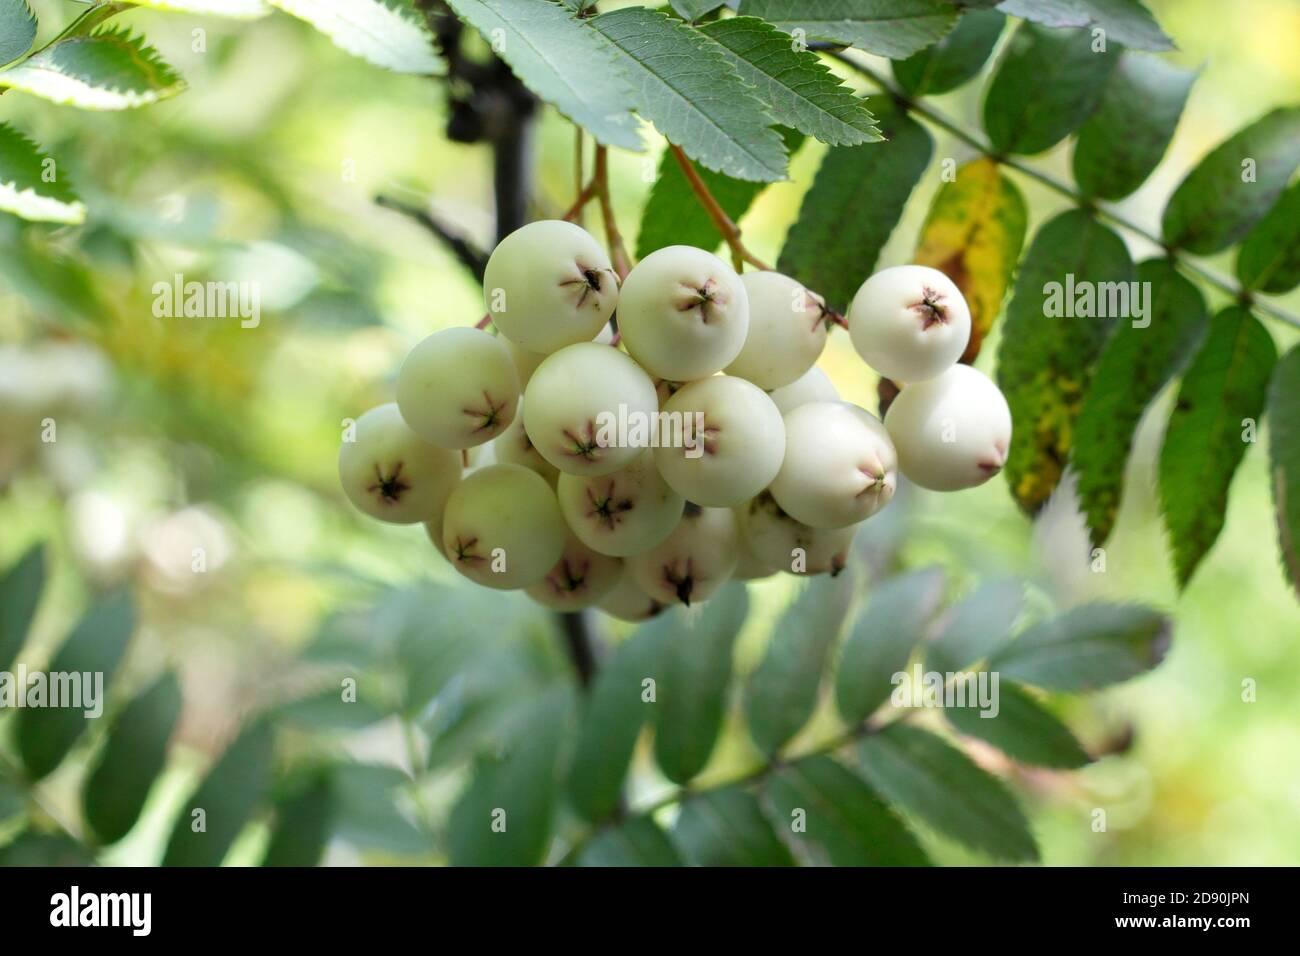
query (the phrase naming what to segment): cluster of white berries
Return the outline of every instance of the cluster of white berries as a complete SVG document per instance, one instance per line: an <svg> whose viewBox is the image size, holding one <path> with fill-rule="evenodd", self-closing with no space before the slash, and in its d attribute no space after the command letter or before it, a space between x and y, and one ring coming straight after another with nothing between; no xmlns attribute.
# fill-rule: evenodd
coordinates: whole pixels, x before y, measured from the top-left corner
<svg viewBox="0 0 1300 956"><path fill-rule="evenodd" d="M500 242L486 266L486 305L500 338L477 328L453 328L433 334L412 349L397 378L397 401L362 414L340 448L342 487L359 510L397 524L423 522L435 547L463 575L490 588L521 589L543 605L565 611L594 606L625 620L643 620L669 604L705 601L727 578L753 579L784 571L812 574L842 569L856 526L888 504L900 473L922 487L950 491L983 483L1003 465L1011 434L1010 410L996 386L978 370L957 363L970 338L970 314L961 293L943 273L918 265L880 271L861 286L846 317L854 347L877 372L904 385L883 420L841 399L816 365L834 317L820 297L785 275L762 271L740 275L710 252L687 246L662 248L638 262L620 285L606 253L586 230L566 221L540 221L524 227ZM617 309L617 339L608 330Z"/></svg>

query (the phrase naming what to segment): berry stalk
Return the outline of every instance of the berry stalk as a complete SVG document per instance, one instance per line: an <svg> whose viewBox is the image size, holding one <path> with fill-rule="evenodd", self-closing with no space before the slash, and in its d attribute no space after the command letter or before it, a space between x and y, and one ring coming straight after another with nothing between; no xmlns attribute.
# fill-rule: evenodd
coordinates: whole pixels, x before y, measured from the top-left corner
<svg viewBox="0 0 1300 956"><path fill-rule="evenodd" d="M740 228L730 217L713 196L691 161L679 146L670 143L670 150L696 196L727 244L738 273L746 263L764 271L771 271L772 267L757 257L744 245Z"/></svg>
<svg viewBox="0 0 1300 956"><path fill-rule="evenodd" d="M602 145L597 147L595 158L595 171L593 179L596 197L600 206L612 263L620 281L626 277L631 269L630 259L615 219L608 177L608 163L607 148Z"/></svg>
<svg viewBox="0 0 1300 956"><path fill-rule="evenodd" d="M670 143L670 151L684 174L693 192L723 238L730 250L733 263L738 273L742 270L744 264L748 264L761 271L773 271L773 267L759 258L744 245L741 228L726 212L715 198L689 158L679 146ZM847 323L843 315L831 308L823 306L823 315L827 322L846 328Z"/></svg>

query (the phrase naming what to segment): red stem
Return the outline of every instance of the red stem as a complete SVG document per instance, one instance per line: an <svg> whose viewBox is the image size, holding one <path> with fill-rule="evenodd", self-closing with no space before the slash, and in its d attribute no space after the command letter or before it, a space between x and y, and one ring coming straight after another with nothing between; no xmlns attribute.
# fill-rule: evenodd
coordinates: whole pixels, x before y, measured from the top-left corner
<svg viewBox="0 0 1300 956"><path fill-rule="evenodd" d="M771 271L772 267L761 260L748 250L742 241L740 229L713 196L691 161L679 146L670 144L670 149L693 191L731 251L733 261L739 273L745 262L763 271Z"/></svg>
<svg viewBox="0 0 1300 956"><path fill-rule="evenodd" d="M612 262L620 281L625 278L630 271L630 260L616 222L610 191L608 175L607 148L598 145L595 156L595 172L593 180L603 219Z"/></svg>

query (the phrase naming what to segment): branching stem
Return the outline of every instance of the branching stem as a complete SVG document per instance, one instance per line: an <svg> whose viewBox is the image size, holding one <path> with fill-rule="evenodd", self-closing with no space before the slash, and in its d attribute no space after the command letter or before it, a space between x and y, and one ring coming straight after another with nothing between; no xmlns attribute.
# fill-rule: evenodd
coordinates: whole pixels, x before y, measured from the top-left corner
<svg viewBox="0 0 1300 956"><path fill-rule="evenodd" d="M380 194L374 200L377 205L400 213L412 219L430 232L468 269L478 282L482 283L488 255L457 232L444 225L427 210L409 205L388 195Z"/></svg>
<svg viewBox="0 0 1300 956"><path fill-rule="evenodd" d="M648 804L619 813L616 817L595 826L578 838L567 856L574 857L586 843L603 830L616 825L629 816L649 816L663 809L680 803L697 793L709 792L727 788L753 785L795 760L832 754L846 746L896 723L907 721L919 708L905 709L895 720L885 721L867 720L844 730L792 757L774 756L724 781L713 783L697 791L685 786L676 787Z"/></svg>
<svg viewBox="0 0 1300 956"><path fill-rule="evenodd" d="M596 184L594 178L579 190L574 202L561 218L565 221L576 222L580 220L581 213L584 208L596 195Z"/></svg>

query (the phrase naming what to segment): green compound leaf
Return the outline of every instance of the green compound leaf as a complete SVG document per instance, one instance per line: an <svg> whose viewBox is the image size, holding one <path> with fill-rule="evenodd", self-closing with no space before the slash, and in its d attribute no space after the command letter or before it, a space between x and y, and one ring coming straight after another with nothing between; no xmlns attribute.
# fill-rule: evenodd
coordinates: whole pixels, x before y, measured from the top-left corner
<svg viewBox="0 0 1300 956"><path fill-rule="evenodd" d="M490 42L499 37L499 54L529 90L587 131L601 144L640 151L643 147L632 110L634 104L632 88L619 71L617 50L563 7L534 0L448 0L453 10Z"/></svg>
<svg viewBox="0 0 1300 956"><path fill-rule="evenodd" d="M331 836L358 848L375 850L401 857L417 857L429 851L431 838L411 821L401 805L405 791L409 789L411 781L406 773L392 766L350 762L335 765L332 770Z"/></svg>
<svg viewBox="0 0 1300 956"><path fill-rule="evenodd" d="M758 17L771 22L786 33L803 32L795 35L805 40L821 40L855 46L868 52L894 59L903 59L938 41L954 27L960 14L957 8L945 0L817 0L816 4L801 0L742 0L739 11L742 15Z"/></svg>
<svg viewBox="0 0 1300 956"><path fill-rule="evenodd" d="M6 868L21 867L93 867L96 862L91 852L84 846L69 836L55 833L39 833L28 829L11 842L0 848L0 867Z"/></svg>
<svg viewBox="0 0 1300 956"><path fill-rule="evenodd" d="M1277 527L1284 570L1300 596L1300 346L1292 348L1276 365L1270 388L1268 406L1270 426L1270 460Z"/></svg>
<svg viewBox="0 0 1300 956"><path fill-rule="evenodd" d="M1017 761L1034 765L1062 769L1074 769L1086 765L1090 759L1069 729L1031 694L1014 683L999 681L996 691L997 708L982 709L968 690L967 706L947 707L943 713L956 731L986 741Z"/></svg>
<svg viewBox="0 0 1300 956"><path fill-rule="evenodd" d="M0 209L29 220L76 224L85 221L86 209L64 177L59 175L56 164L31 141L8 124L0 123Z"/></svg>
<svg viewBox="0 0 1300 956"><path fill-rule="evenodd" d="M745 709L751 737L766 754L774 755L804 726L814 711L827 657L841 631L853 594L853 582L850 573L835 576L818 576L809 583L778 621L764 658L749 679L745 692Z"/></svg>
<svg viewBox="0 0 1300 956"><path fill-rule="evenodd" d="M1173 135L1196 75L1195 71L1182 69L1154 56L1136 54L1125 51L1121 56L1107 83L1097 110L1080 129L1073 159L1074 174L1084 194L1114 201L1134 192L1158 166Z"/></svg>
<svg viewBox="0 0 1300 956"><path fill-rule="evenodd" d="M320 770L297 782L297 786L281 795L274 803L275 821L261 865L265 867L313 867L318 864L329 842L337 801L333 779L329 770Z"/></svg>
<svg viewBox="0 0 1300 956"><path fill-rule="evenodd" d="M322 692L287 702L276 710L277 718L310 731L337 730L357 730L373 725L388 716L392 708L380 708L371 703L363 696L353 699L338 688L328 688ZM367 688L363 682L361 690L364 696Z"/></svg>
<svg viewBox="0 0 1300 956"><path fill-rule="evenodd" d="M1107 40L1130 48L1154 51L1166 51L1174 49L1174 43L1164 32L1151 14L1139 0L1003 0L999 7L1003 12L1052 27L1091 27L1103 30Z"/></svg>
<svg viewBox="0 0 1300 956"><path fill-rule="evenodd" d="M1150 608L1134 605L1089 603L1031 627L988 661L988 670L1000 672L1001 677L1051 690L1077 693L1091 691L1130 679L1155 667L1162 661L1169 647L1172 623L1168 617Z"/></svg>
<svg viewBox="0 0 1300 956"><path fill-rule="evenodd" d="M46 578L44 545L38 543L30 548L0 576L0 670L7 670L26 643L44 589Z"/></svg>
<svg viewBox="0 0 1300 956"><path fill-rule="evenodd" d="M475 765L472 780L452 810L447 827L450 859L454 866L529 866L541 863L549 846L557 801L563 742L570 730L574 699L564 688L543 695L517 723L500 754L481 755Z"/></svg>
<svg viewBox="0 0 1300 956"><path fill-rule="evenodd" d="M575 810L586 819L595 822L613 815L619 807L622 785L632 758L635 745L643 725L653 717L654 704L643 699L645 681L658 672L658 664L678 623L670 613L637 629L600 669L585 703L568 782L568 797Z"/></svg>
<svg viewBox="0 0 1300 956"><path fill-rule="evenodd" d="M246 728L218 759L197 789L184 804L176 821L162 862L162 866L214 867L220 865L233 843L269 790L271 782L274 739L274 727L263 721L259 721ZM203 811L204 831L196 830L198 809Z"/></svg>
<svg viewBox="0 0 1300 956"><path fill-rule="evenodd" d="M1175 571L1179 585L1184 588L1223 528L1231 480L1257 430L1278 352L1270 334L1247 309L1231 306L1211 319L1207 335L1184 377L1167 428L1159 462L1159 487L1162 510L1173 550Z"/></svg>
<svg viewBox="0 0 1300 956"><path fill-rule="evenodd" d="M731 55L697 31L664 14L641 7L631 7L599 15L587 22L619 50L624 73L631 79L635 106L665 137L706 168L745 180L768 182L786 178L787 154L765 106L731 65Z"/></svg>
<svg viewBox="0 0 1300 956"><path fill-rule="evenodd" d="M1094 546L1103 546L1114 526L1121 498L1126 464L1141 415L1168 382L1183 368L1205 331L1209 315L1201 292L1167 260L1150 260L1139 265L1137 279L1142 289L1150 289L1149 315L1146 320L1123 321L1106 344L1099 359L1089 392L1083 401L1075 431L1073 463L1078 476L1077 491Z"/></svg>
<svg viewBox="0 0 1300 956"><path fill-rule="evenodd" d="M674 611L668 620L676 620L656 681L656 717L655 756L667 778L684 785L705 766L720 732L727 704L726 691L732 672L732 649L749 610L745 587L733 583L711 598L697 616Z"/></svg>
<svg viewBox="0 0 1300 956"><path fill-rule="evenodd" d="M1024 583L1017 578L996 578L982 583L969 595L957 603L939 620L932 640L926 650L925 658L928 669L942 673L953 673L990 656L1006 643L1024 605Z"/></svg>
<svg viewBox="0 0 1300 956"><path fill-rule="evenodd" d="M1272 208L1247 234L1239 250L1236 267L1237 274L1244 287L1272 294L1286 293L1300 284L1300 180L1287 190Z"/></svg>
<svg viewBox="0 0 1300 956"><path fill-rule="evenodd" d="M810 849L815 859L837 866L928 866L929 861L915 838L895 812L865 780L828 756L813 756L799 760L780 770L764 785L763 796L769 806L773 826Z"/></svg>
<svg viewBox="0 0 1300 956"><path fill-rule="evenodd" d="M900 219L907 200L930 161L934 144L928 132L907 115L886 104L877 110L877 119L887 142L853 147L834 147L827 151L812 185L805 196L796 222L790 227L777 267L820 293L831 307L843 311L863 281L869 276L882 248Z"/></svg>
<svg viewBox="0 0 1300 956"><path fill-rule="evenodd" d="M673 840L688 864L707 867L734 866L778 867L796 865L789 850L775 834L755 796L740 788L728 787L689 796L683 803L672 834Z"/></svg>
<svg viewBox="0 0 1300 956"><path fill-rule="evenodd" d="M928 568L890 579L876 589L864 610L859 614L845 643L838 665L835 688L837 708L846 723L858 724L889 698L894 685L894 675L903 671L914 649L922 640L943 596L945 579L941 568Z"/></svg>
<svg viewBox="0 0 1300 956"><path fill-rule="evenodd" d="M724 0L670 0L670 4L673 10L685 20L693 21L711 12L724 5Z"/></svg>
<svg viewBox="0 0 1300 956"><path fill-rule="evenodd" d="M57 103L95 111L114 111L149 105L177 94L185 88L184 82L142 38L133 36L123 30L107 30L90 36L71 37L56 43L10 69L0 72L0 86L22 91Z"/></svg>
<svg viewBox="0 0 1300 956"><path fill-rule="evenodd" d="M199 16L211 16L231 19L248 20L260 18L270 13L269 0L128 0L135 5L170 12L186 13Z"/></svg>
<svg viewBox="0 0 1300 956"><path fill-rule="evenodd" d="M67 250L45 230L22 230L7 220L0 219L0 229L7 233L4 255L0 257L0 275L35 308L58 314L70 328L79 327L83 331L92 327L104 327L114 313L106 290L84 257L73 250Z"/></svg>
<svg viewBox="0 0 1300 956"><path fill-rule="evenodd" d="M797 49L792 38L762 20L750 17L735 17L703 25L700 31L726 49L729 61L743 80L752 86L777 122L833 146L849 146L878 141L882 138L864 99L857 96L826 67L814 52Z"/></svg>
<svg viewBox="0 0 1300 956"><path fill-rule="evenodd" d="M971 336L961 361L973 362L1000 311L1022 249L1027 229L1028 210L1019 189L1000 172L997 162L981 157L958 167L954 181L945 183L935 196L921 232L914 262L941 270L958 286L971 309Z"/></svg>
<svg viewBox="0 0 1300 956"><path fill-rule="evenodd" d="M377 66L399 73L440 75L446 71L445 61L434 51L432 38L413 9L378 0L267 0L273 5L287 13L308 23L326 36L339 48Z"/></svg>
<svg viewBox="0 0 1300 956"><path fill-rule="evenodd" d="M1013 796L1000 781L973 763L965 754L932 733L897 723L864 740L859 749L859 757L865 778L887 798L943 834L997 859L1015 862L1037 861L1039 852L1027 821Z"/></svg>
<svg viewBox="0 0 1300 956"><path fill-rule="evenodd" d="M1007 308L998 360L998 382L1007 398L1015 424L1005 473L1014 499L1030 514L1036 513L1057 486L1073 446L1074 424L1091 383L1093 367L1128 295L1134 269L1123 239L1081 210L1069 210L1042 225L1019 268L1013 295Z"/></svg>
<svg viewBox="0 0 1300 956"><path fill-rule="evenodd" d="M903 60L895 60L892 64L893 73L899 84L913 96L934 95L950 91L966 83L978 74L990 56L1002 31L1005 19L1001 13L990 10L971 10L966 12L953 30L933 45Z"/></svg>
<svg viewBox="0 0 1300 956"><path fill-rule="evenodd" d="M182 703L181 688L174 674L169 673L161 678L131 702L114 722L94 770L90 773L83 791L83 804L87 822L103 844L113 844L127 834L138 818L151 789L166 763L167 745L180 714Z"/></svg>
<svg viewBox="0 0 1300 956"><path fill-rule="evenodd" d="M15 781L0 777L0 825L7 824L10 820L23 812L27 802L27 796L22 787Z"/></svg>
<svg viewBox="0 0 1300 956"><path fill-rule="evenodd" d="M45 671L46 675L63 675L81 685L81 706L61 707L50 706L52 699L43 707L20 709L16 718L16 737L20 756L32 779L40 779L55 769L94 719L86 713L104 705L103 695L112 685L112 678L124 654L136 624L135 608L130 594L123 589L113 592L90 608L54 656ZM52 679L48 690L53 694Z"/></svg>
<svg viewBox="0 0 1300 956"><path fill-rule="evenodd" d="M666 834L649 817L636 817L599 834L580 852L577 864L584 867L674 867L683 865L678 853Z"/></svg>
<svg viewBox="0 0 1300 956"><path fill-rule="evenodd" d="M1165 207L1161 226L1167 243L1203 255L1221 251L1243 237L1275 204L1300 162L1300 106L1274 110L1229 138L1205 156L1180 184Z"/></svg>
<svg viewBox="0 0 1300 956"><path fill-rule="evenodd" d="M31 48L36 36L37 23L34 15L26 0L0 0L0 66L10 63L27 53Z"/></svg>
<svg viewBox="0 0 1300 956"><path fill-rule="evenodd" d="M665 150L643 212L637 239L637 259L643 258L657 249L676 244L691 245L714 251L723 242L723 237L691 188L673 155ZM734 222L738 223L767 184L744 181L698 167L698 172L714 198ZM804 142L803 135L793 130L782 129L787 151L792 156Z"/></svg>
<svg viewBox="0 0 1300 956"><path fill-rule="evenodd" d="M1090 36L1085 32L1052 30L1025 21L1017 28L1000 59L984 102L984 124L992 145L1003 153L1036 154L1053 147L1085 122L1099 102L1108 77L1118 58L1112 46L1104 52L1095 52Z"/></svg>

